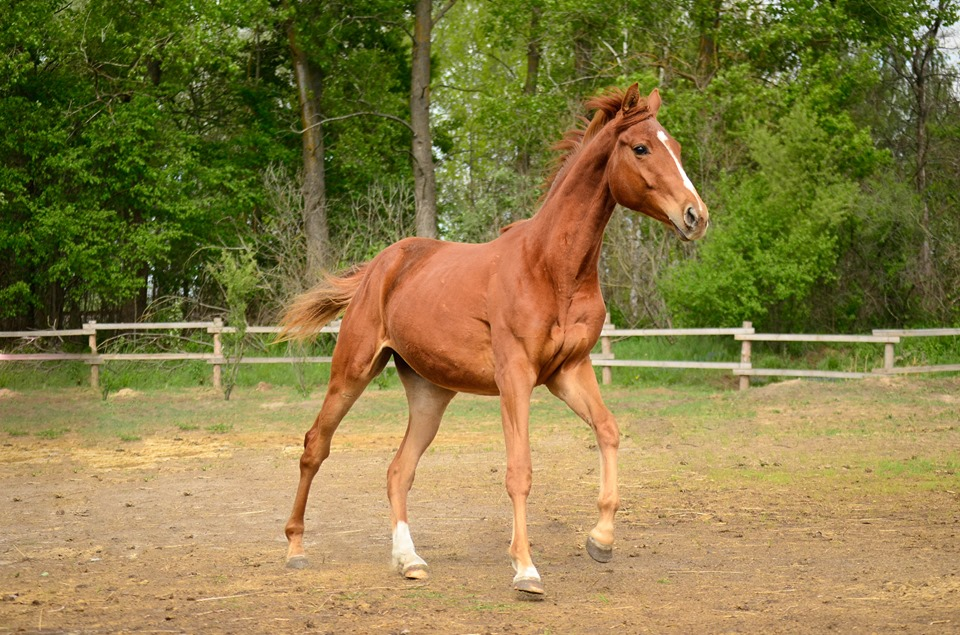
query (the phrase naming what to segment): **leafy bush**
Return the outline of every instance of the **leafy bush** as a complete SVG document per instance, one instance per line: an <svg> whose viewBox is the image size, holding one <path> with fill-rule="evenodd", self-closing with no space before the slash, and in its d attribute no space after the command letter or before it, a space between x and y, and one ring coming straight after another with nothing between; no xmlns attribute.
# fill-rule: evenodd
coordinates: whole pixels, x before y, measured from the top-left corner
<svg viewBox="0 0 960 635"><path fill-rule="evenodd" d="M775 127L758 125L749 130L747 142L755 168L724 179L718 188L718 200L714 208L715 225L695 259L684 261L665 276L660 286L678 326L736 326L746 319L763 329L787 331L805 329L811 314L810 297L818 287L833 282L840 253L838 236L848 219L857 212L858 184L848 175L844 159L850 152L836 143L809 107L800 100Z"/></svg>

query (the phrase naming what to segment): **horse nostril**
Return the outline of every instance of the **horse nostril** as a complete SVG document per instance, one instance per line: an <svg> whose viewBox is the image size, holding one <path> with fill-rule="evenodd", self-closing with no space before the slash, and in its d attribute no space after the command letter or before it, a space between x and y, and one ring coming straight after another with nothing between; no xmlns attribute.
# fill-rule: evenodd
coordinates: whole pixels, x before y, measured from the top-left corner
<svg viewBox="0 0 960 635"><path fill-rule="evenodd" d="M684 213L684 221L687 226L692 229L696 227L699 221L699 216L697 212L693 206L688 206Z"/></svg>

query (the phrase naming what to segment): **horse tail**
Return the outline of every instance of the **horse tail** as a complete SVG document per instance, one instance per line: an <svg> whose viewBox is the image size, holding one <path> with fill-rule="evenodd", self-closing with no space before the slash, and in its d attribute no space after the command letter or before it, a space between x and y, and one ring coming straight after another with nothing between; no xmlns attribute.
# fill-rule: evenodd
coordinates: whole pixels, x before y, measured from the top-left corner
<svg viewBox="0 0 960 635"><path fill-rule="evenodd" d="M367 264L352 267L339 275L324 274L324 280L312 288L296 297L288 307L280 323L281 329L276 341L305 340L316 335L321 328L342 314L353 299L366 273Z"/></svg>

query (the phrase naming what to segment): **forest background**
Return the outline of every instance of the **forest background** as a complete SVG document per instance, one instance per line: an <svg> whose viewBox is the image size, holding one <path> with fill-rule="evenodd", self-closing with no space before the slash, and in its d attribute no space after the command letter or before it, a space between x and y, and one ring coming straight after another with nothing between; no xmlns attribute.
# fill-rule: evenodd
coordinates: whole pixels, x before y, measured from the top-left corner
<svg viewBox="0 0 960 635"><path fill-rule="evenodd" d="M767 331L852 332L881 327L960 326L960 60L956 51L958 0L499 0L343 0L0 0L0 328L73 327L87 320L183 319L243 313L250 323L272 323L286 300L315 281L317 274L366 260L397 239L414 234L461 241L489 241L504 225L535 213L541 184L555 156L550 148L584 113L582 100L611 86L659 87L665 101L659 119L683 145L683 164L711 210L712 228L705 240L688 246L648 219L621 209L608 226L601 276L614 323L624 326L738 326L744 319Z"/></svg>

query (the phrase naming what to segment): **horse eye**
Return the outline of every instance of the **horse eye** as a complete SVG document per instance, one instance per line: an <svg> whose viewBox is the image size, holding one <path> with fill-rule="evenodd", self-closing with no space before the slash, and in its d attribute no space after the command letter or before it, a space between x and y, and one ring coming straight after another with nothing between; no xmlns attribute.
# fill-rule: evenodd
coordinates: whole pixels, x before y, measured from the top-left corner
<svg viewBox="0 0 960 635"><path fill-rule="evenodd" d="M635 155L640 156L649 154L649 150L647 146L640 144L633 148Z"/></svg>

